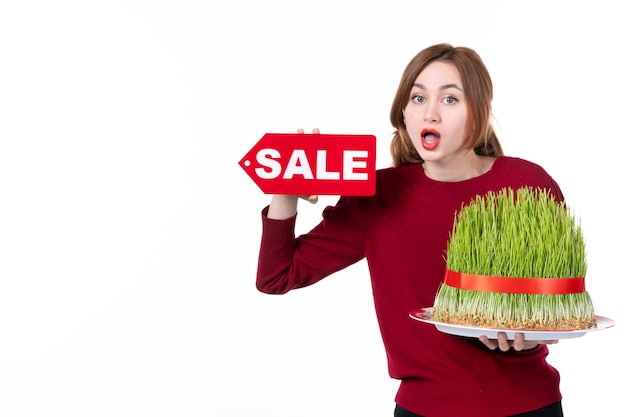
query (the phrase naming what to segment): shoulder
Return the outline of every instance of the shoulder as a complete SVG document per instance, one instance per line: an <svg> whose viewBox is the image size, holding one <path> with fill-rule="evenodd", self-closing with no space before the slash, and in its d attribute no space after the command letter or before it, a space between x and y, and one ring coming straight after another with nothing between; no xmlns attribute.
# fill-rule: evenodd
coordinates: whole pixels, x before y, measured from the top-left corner
<svg viewBox="0 0 626 417"><path fill-rule="evenodd" d="M507 156L502 156L497 158L492 168L495 172L503 174L506 173L516 175L546 177L550 177L549 173L539 164L522 158Z"/></svg>
<svg viewBox="0 0 626 417"><path fill-rule="evenodd" d="M548 172L540 165L534 162L521 158L506 156L500 156L495 162L492 168L493 174L501 181L514 188L524 186L532 186L551 189L559 198L562 198L562 193L558 184Z"/></svg>
<svg viewBox="0 0 626 417"><path fill-rule="evenodd" d="M496 159L493 167L501 167L510 169L511 168L522 169L532 171L542 172L546 172L544 168L538 164L534 162L521 158L509 156L501 156Z"/></svg>

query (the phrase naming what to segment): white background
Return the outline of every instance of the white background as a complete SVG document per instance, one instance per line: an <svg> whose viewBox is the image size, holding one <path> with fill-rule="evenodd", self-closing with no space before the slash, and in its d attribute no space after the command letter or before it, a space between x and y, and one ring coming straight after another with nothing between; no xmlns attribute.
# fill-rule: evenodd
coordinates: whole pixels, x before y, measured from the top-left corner
<svg viewBox="0 0 626 417"><path fill-rule="evenodd" d="M623 388L618 381L624 373L624 240L626 229L621 202L624 188L624 23L618 1L375 1L371 0L263 1L6 1L0 5L0 416L72 416L391 416L397 382L390 379L374 315L366 267L361 262L310 288L279 297L255 291L256 258L260 236L260 211L269 201L237 163L265 132L288 133L318 127L325 133L374 134L378 139L378 166L389 166L388 148L392 130L387 116L401 73L414 54L433 43L446 42L475 48L490 69L495 87L494 111L505 153L539 162L555 177L582 223L588 247L587 285L599 314L617 320L614 328L552 346L549 360L561 371L566 417L612 415L623 409ZM301 204L298 228L302 233L319 221L322 208L336 199L325 196L317 206Z"/></svg>

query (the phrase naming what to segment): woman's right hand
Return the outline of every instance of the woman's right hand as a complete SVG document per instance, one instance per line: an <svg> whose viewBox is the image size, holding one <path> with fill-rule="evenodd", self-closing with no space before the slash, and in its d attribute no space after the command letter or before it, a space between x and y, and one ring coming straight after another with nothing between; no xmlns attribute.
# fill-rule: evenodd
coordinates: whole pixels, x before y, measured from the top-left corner
<svg viewBox="0 0 626 417"><path fill-rule="evenodd" d="M313 204L317 203L318 199L318 195L297 195L277 194L272 197L267 216L273 219L286 219L292 217L296 214L298 201L299 199L303 199ZM318 134L321 132L316 128L311 132L314 134ZM304 134L304 129L298 129L298 134Z"/></svg>

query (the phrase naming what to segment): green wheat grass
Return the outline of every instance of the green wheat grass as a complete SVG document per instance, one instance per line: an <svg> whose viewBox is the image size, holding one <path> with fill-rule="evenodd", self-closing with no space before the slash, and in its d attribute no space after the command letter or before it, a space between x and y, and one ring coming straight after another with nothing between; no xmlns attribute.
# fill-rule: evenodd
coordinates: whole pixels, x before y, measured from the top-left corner
<svg viewBox="0 0 626 417"><path fill-rule="evenodd" d="M546 278L561 279L586 277L586 249L580 222L562 202L557 202L548 190L528 187L513 190L509 188L477 197L459 211L450 237L447 252L447 269L461 273L482 275L521 278ZM464 290L442 284L437 294L432 312L433 318L444 322L493 328L557 330L589 328L595 325L594 307L589 292L566 294L514 294Z"/></svg>

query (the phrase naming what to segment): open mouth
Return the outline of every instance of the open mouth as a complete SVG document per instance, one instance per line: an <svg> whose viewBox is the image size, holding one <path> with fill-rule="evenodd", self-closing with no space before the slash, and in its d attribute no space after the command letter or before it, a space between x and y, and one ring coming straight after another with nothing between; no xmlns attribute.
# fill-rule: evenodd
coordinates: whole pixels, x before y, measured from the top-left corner
<svg viewBox="0 0 626 417"><path fill-rule="evenodd" d="M424 149L428 150L432 150L436 148L440 141L440 133L433 129L424 129L421 133L421 143Z"/></svg>

